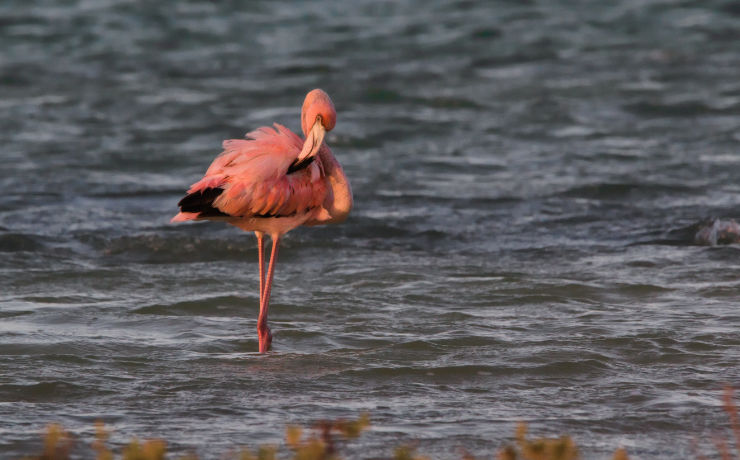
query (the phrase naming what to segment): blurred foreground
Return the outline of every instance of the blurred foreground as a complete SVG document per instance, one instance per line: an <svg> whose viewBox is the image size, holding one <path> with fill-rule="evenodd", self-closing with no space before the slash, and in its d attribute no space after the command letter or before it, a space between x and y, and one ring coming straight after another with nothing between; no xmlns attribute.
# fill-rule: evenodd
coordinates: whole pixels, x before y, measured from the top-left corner
<svg viewBox="0 0 740 460"><path fill-rule="evenodd" d="M287 426L285 433L285 445L280 447L273 445L262 445L254 452L247 448L239 448L218 457L242 460L272 460L291 457L295 460L338 460L342 458L339 450L343 444L357 437L371 425L368 414L363 414L356 420L319 421L308 430L298 426ZM570 436L562 436L558 438L527 438L527 423L520 423L516 431L514 444L507 445L497 452L496 458L500 460L575 460L580 458L577 446ZM76 443L74 437L57 424L47 426L42 453L27 460L69 460L74 454ZM167 458L167 444L165 440L155 439L141 441L134 439L120 450L120 457L124 460L162 460ZM728 413L730 428L734 437L734 451L740 459L740 424L737 407L734 401L732 387L726 387L723 400L723 409ZM97 460L114 460L116 456L106 443L109 435L102 423L97 423L96 428L96 439L90 447ZM732 456L732 441L728 442L724 435L715 432L711 440L722 460L731 460ZM397 460L426 460L430 458L417 453L413 445L395 446L393 458ZM627 451L620 447L613 453L613 460L629 460ZM706 459L695 441L693 446L697 459ZM461 446L461 459L474 460L473 456ZM191 460L198 460L197 455L191 454L179 458Z"/></svg>

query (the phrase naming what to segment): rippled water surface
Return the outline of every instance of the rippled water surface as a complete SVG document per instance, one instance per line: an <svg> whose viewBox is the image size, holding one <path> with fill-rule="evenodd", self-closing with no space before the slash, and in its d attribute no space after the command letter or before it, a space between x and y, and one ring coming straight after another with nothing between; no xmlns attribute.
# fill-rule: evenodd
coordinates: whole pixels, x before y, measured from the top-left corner
<svg viewBox="0 0 740 460"><path fill-rule="evenodd" d="M572 433L587 458L606 458L621 444L636 458L687 458L693 436L707 439L726 424L718 393L725 382L740 384L740 251L737 246L697 247L685 228L706 217L736 218L740 176L740 9L731 1L516 2L241 2L8 1L0 3L0 458L14 458L39 448L38 433L46 422L59 421L88 443L95 419L105 420L118 444L134 435L166 437L174 451L218 455L237 445L280 442L285 424L371 413L374 428L344 451L356 458L383 458L400 442L418 440L419 450L438 458L459 458L461 445L477 456L490 455L512 436L517 420L528 421L533 434ZM284 239L271 309L274 352L259 357L255 328L259 302L255 238L221 223L168 224L185 189L202 174L224 140L277 120L297 131L302 96L318 86L334 98L339 122L327 139L352 181L357 206L343 226L295 230Z"/></svg>

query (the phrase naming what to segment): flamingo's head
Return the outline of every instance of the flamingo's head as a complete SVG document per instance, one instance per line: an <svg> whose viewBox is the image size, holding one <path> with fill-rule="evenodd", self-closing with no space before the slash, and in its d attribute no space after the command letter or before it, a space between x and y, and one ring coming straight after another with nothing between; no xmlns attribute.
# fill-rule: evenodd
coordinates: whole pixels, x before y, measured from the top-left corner
<svg viewBox="0 0 740 460"><path fill-rule="evenodd" d="M303 148L298 157L299 161L317 154L323 142L326 132L330 131L336 125L336 112L333 104L327 93L320 89L314 89L307 94L303 104L301 118L302 130L306 138Z"/></svg>

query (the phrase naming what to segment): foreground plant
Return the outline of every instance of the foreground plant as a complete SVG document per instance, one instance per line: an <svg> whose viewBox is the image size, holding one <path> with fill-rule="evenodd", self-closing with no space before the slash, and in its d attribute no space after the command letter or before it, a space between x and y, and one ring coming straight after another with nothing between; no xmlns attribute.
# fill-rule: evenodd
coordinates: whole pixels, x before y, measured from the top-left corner
<svg viewBox="0 0 740 460"><path fill-rule="evenodd" d="M577 460L579 457L577 448L573 440L568 436L563 436L559 438L539 438L531 440L527 438L527 425L521 422L516 429L516 447L509 445L499 452L498 460L516 460L520 459L529 460Z"/></svg>
<svg viewBox="0 0 740 460"><path fill-rule="evenodd" d="M49 424L46 429L46 434L44 438L44 445L42 453L38 456L33 458L41 460L55 460L68 459L74 444L73 437L58 424Z"/></svg>
<svg viewBox="0 0 740 460"><path fill-rule="evenodd" d="M712 440L714 445L722 460L731 460L734 458L740 459L740 418L737 406L734 401L734 389L730 386L726 386L724 390L722 408L728 415L730 422L730 428L733 434L735 446L733 450L730 442L725 437L717 435L713 436ZM695 443L693 446L698 460L705 460L708 458L699 453ZM735 450L735 456L731 453Z"/></svg>
<svg viewBox="0 0 740 460"><path fill-rule="evenodd" d="M285 434L285 449L281 451L278 446L262 445L255 453L246 448L218 458L232 458L238 460L271 460L291 458L295 460L342 460L337 450L346 442L356 438L370 426L369 416L365 413L355 420L319 421L309 428L293 425L287 426ZM575 442L568 436L553 438L528 438L528 429L526 423L520 423L516 430L514 443L506 446L497 453L496 460L579 460L580 456ZM91 447L97 460L163 460L168 458L166 454L167 446L165 440L153 439L140 441L135 438L121 450L119 457L107 446L109 434L101 422L96 424L96 435ZM740 459L740 419L732 388L726 386L723 397L723 409L728 414L733 442L719 436L713 437L714 447L722 460ZM42 453L24 460L70 460L75 443L74 438L58 424L49 424L46 429ZM430 458L419 454L414 445L402 445L394 449L393 460L430 460ZM612 460L629 460L625 448L618 448L613 455ZM461 460L476 460L471 454L463 450ZM695 455L698 460L704 460L708 458L700 453L695 445ZM180 460L198 460L196 455L180 457ZM79 452L74 458L80 458Z"/></svg>

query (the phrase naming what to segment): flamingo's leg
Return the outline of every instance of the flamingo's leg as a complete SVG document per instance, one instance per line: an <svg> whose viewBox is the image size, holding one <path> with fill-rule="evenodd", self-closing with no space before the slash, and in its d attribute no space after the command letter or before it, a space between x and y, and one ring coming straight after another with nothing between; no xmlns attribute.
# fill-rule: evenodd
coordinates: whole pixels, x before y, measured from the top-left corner
<svg viewBox="0 0 740 460"><path fill-rule="evenodd" d="M264 266L264 242L263 238L265 233L258 231L255 232L257 238L258 248L259 270L260 292L260 304L261 306L263 296L265 271Z"/></svg>
<svg viewBox="0 0 740 460"><path fill-rule="evenodd" d="M278 252L280 238L278 234L271 237L273 241L269 266L260 307L260 312L257 325L259 341L259 352L263 353L269 350L271 344L272 338L271 332L267 324L269 303L271 289Z"/></svg>

